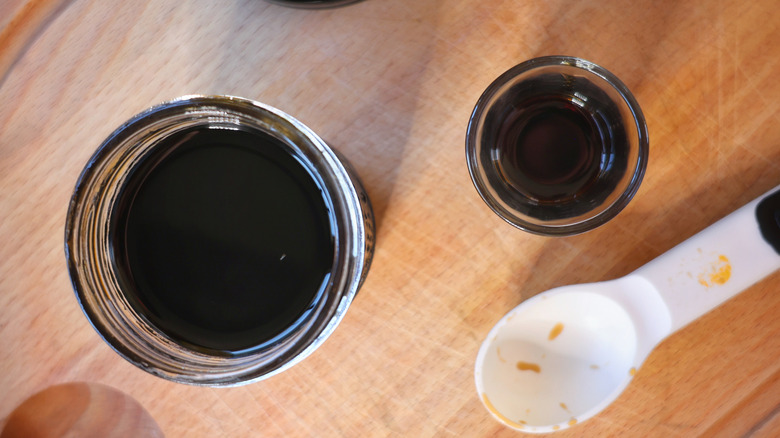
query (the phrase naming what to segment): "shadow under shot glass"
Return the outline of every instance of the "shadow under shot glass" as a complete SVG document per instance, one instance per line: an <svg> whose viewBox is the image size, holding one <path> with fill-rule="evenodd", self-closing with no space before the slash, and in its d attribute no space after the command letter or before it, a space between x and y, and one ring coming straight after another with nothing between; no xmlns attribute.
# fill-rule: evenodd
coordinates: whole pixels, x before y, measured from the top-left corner
<svg viewBox="0 0 780 438"><path fill-rule="evenodd" d="M344 6L362 1L363 0L266 0L267 2L290 7L305 9L323 9Z"/></svg>
<svg viewBox="0 0 780 438"><path fill-rule="evenodd" d="M647 165L648 151L647 127L639 105L624 84L615 76L596 64L575 57L549 56L523 62L498 77L484 92L477 102L468 125L466 147L468 169L477 191L490 208L507 222L523 230L540 235L561 236L578 234L600 226L618 214L634 196L641 182Z"/></svg>
<svg viewBox="0 0 780 438"><path fill-rule="evenodd" d="M317 349L338 325L365 278L374 250L374 221L368 198L352 168L310 129L278 109L253 101L229 96L188 96L153 107L131 119L109 136L91 158L80 177L71 200L66 223L65 247L71 278L82 310L105 341L127 360L149 373L177 382L200 385L229 386L264 379L295 364Z"/></svg>

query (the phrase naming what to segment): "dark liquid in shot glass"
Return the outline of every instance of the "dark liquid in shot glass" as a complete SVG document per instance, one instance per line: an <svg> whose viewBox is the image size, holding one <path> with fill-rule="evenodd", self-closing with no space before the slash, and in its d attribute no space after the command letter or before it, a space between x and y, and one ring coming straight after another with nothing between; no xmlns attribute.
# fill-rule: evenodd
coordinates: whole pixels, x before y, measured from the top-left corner
<svg viewBox="0 0 780 438"><path fill-rule="evenodd" d="M502 98L511 103L495 106L499 109L488 115L483 142L493 146L488 150L501 181L494 181L495 185L519 193L525 197L527 204L517 208L532 210L534 205L562 204L566 206L556 210L546 209L546 214L569 217L584 213L600 202L617 184L626 172L628 141L619 111L606 95L586 79L569 80L568 87L561 87L561 75L550 75L512 91Z"/></svg>
<svg viewBox="0 0 780 438"><path fill-rule="evenodd" d="M113 250L123 287L132 306L154 326L174 340L196 348L235 354L259 348L297 325L314 304L328 282L333 260L332 222L322 189L307 167L302 164L277 140L265 133L201 127L175 134L162 142L153 154L138 166L120 196L113 226Z"/></svg>

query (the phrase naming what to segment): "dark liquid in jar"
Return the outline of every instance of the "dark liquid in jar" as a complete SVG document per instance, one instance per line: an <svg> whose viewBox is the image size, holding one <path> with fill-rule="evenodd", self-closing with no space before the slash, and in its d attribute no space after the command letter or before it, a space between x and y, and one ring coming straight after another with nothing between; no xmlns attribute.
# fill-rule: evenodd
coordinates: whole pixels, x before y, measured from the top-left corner
<svg viewBox="0 0 780 438"><path fill-rule="evenodd" d="M137 312L168 336L191 347L236 354L267 344L297 325L311 309L328 282L333 261L332 223L323 190L308 168L299 162L279 141L264 133L201 127L176 134L164 140L152 155L138 166L120 196L113 226L113 252L128 299Z"/></svg>
<svg viewBox="0 0 780 438"><path fill-rule="evenodd" d="M492 145L489 152L500 179L497 184L526 198L528 205L566 204L556 212L560 217L573 216L584 213L602 201L625 175L627 165L628 141L619 111L606 95L586 79L568 79L568 90L561 86L561 74L539 79L522 89L513 90L502 98L508 103L496 107L501 109L487 116L484 144Z"/></svg>

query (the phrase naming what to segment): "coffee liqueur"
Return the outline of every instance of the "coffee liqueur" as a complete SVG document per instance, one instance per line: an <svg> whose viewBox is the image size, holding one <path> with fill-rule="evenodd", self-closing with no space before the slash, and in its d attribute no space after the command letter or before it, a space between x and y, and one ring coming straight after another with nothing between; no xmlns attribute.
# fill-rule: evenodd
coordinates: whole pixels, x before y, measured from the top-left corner
<svg viewBox="0 0 780 438"><path fill-rule="evenodd" d="M514 91L510 90L503 99L514 101L514 105L497 105L487 117L490 124L484 128L483 144L492 146L486 149L501 181L495 181L524 196L531 205L541 205L568 203L567 208L558 213L574 216L582 214L612 191L625 174L627 166L628 139L618 109L606 95L585 78L571 79L566 88L561 85L561 75L542 76ZM577 199L587 199L588 203L578 204Z"/></svg>
<svg viewBox="0 0 780 438"><path fill-rule="evenodd" d="M167 336L193 348L233 354L259 348L295 327L327 284L333 262L333 250L331 220L322 189L306 167L289 153L284 145L269 135L258 131L197 127L185 130L164 139L134 171L120 195L114 216L120 219L112 225L113 253L126 296L136 311Z"/></svg>

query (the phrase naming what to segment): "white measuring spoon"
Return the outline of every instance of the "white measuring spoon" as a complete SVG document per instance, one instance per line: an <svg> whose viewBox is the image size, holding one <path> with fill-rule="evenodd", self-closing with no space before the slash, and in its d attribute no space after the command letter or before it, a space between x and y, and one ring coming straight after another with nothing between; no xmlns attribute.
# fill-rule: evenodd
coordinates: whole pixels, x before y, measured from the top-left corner
<svg viewBox="0 0 780 438"><path fill-rule="evenodd" d="M629 383L635 372L658 343L671 334L780 268L780 185L628 275L611 281L560 287L539 294L517 306L496 324L482 344L476 360L475 377L478 394L492 415L507 426L524 432L545 433L564 429L595 415L616 399Z"/></svg>

